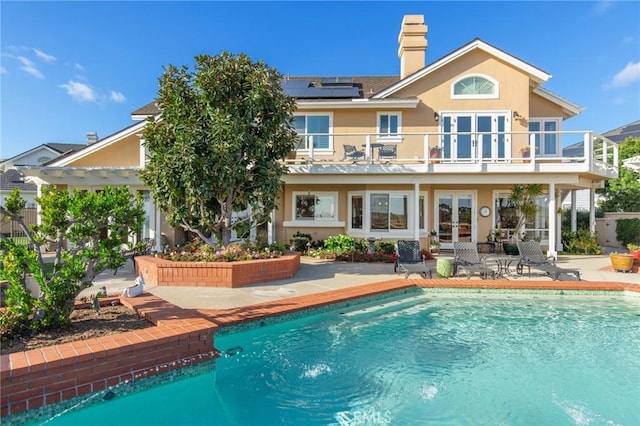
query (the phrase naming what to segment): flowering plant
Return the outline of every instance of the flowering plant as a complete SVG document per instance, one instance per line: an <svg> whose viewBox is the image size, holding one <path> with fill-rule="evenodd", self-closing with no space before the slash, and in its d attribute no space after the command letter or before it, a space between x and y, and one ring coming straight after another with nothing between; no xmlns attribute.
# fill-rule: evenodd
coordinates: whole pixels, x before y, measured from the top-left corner
<svg viewBox="0 0 640 426"><path fill-rule="evenodd" d="M285 248L282 244L275 243L265 247L260 247L255 244L244 244L234 243L224 247L213 247L197 238L193 242L181 247L175 247L166 254L158 255L166 260L179 261L204 262L227 262L262 259L277 258L284 254Z"/></svg>

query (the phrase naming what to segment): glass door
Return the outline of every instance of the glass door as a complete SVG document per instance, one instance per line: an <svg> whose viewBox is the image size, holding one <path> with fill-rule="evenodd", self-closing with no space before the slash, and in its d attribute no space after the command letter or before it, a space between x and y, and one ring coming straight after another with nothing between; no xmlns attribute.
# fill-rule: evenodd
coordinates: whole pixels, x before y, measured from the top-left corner
<svg viewBox="0 0 640 426"><path fill-rule="evenodd" d="M453 242L469 242L474 241L475 228L474 197L472 193L461 191L455 191L451 192L436 192L435 218L438 231L438 235L442 249L453 249Z"/></svg>
<svg viewBox="0 0 640 426"><path fill-rule="evenodd" d="M471 160L479 157L485 160L495 159L505 159L510 151L509 121L507 112L489 112L487 113L457 113L443 114L441 122L442 140L442 145L444 149L444 158L463 160Z"/></svg>

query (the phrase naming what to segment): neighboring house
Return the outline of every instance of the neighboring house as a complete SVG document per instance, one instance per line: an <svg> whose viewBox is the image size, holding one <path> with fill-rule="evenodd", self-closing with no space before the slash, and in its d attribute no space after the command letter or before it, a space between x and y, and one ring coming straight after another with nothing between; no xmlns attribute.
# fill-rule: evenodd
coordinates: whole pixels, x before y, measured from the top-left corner
<svg viewBox="0 0 640 426"><path fill-rule="evenodd" d="M290 77L283 82L285 91L298 99L294 122L302 141L295 154L289 159L279 209L273 212L267 239L286 243L297 232L309 233L315 240L342 233L369 239L418 239L427 247L431 228L437 230L442 249L451 248L456 241L482 241L497 229L508 230L516 222L508 198L513 183L541 183L547 193L540 200L539 214L526 232L541 239L553 254L560 245L559 209L562 192L598 188L604 180L618 177L617 165L610 161L618 145L591 131L562 132L563 121L580 113L582 108L542 88L552 75L478 38L425 66L427 28L421 15L407 15L402 23L399 39L399 76L329 77ZM140 121L80 151L42 167L24 169L36 182L97 191L104 186L124 184L148 194L137 173L146 162L142 136L146 117L160 113L153 102L134 112L132 118ZM147 195L146 207L148 218L143 236L167 235L170 244L180 243L184 233L169 228ZM578 136L583 139L582 151L571 157L562 155L563 141ZM593 149L595 139L603 141L604 149Z"/></svg>
<svg viewBox="0 0 640 426"><path fill-rule="evenodd" d="M589 211L596 207L598 200L597 194L591 199L592 193L587 190L580 190L573 193L567 193L563 198L562 207L568 209L575 205L575 210L585 211ZM619 144L628 138L640 138L640 120L638 120L601 134L609 140ZM581 156L584 148L583 142L579 142L563 148L563 156L568 157L577 157ZM633 157L623 161L623 165L628 168L633 170L640 171L640 157ZM572 197L576 200L572 204Z"/></svg>
<svg viewBox="0 0 640 426"><path fill-rule="evenodd" d="M4 206L5 202L5 197L16 188L20 189L21 195L26 201L26 209L24 213L24 218L27 223L36 223L36 204L35 199L37 195L37 185L33 183L28 182L25 178L16 168L23 166L41 166L52 160L77 151L88 146L84 144L55 143L46 143L10 158L6 160L0 160L0 205ZM22 233L22 232L16 224L9 222L4 223L0 223L0 232L9 235L15 236ZM98 140L94 132L87 135L87 144Z"/></svg>

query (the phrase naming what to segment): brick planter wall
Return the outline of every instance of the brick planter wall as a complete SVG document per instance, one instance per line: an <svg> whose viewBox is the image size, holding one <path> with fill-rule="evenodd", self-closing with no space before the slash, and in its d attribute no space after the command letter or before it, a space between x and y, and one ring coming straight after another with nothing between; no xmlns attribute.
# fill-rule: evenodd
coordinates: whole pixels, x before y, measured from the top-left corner
<svg viewBox="0 0 640 426"><path fill-rule="evenodd" d="M81 341L62 344L0 356L0 375L1 391L0 418L101 390L126 381L132 381L212 359L216 354L213 344L213 336L217 326L206 319L196 316L190 311L181 309L155 296L146 294L140 297L120 300L156 325L154 327Z"/></svg>
<svg viewBox="0 0 640 426"><path fill-rule="evenodd" d="M164 286L220 287L231 288L292 278L298 271L300 267L300 253L289 253L279 258L232 262L179 262L166 260L149 255L136 257L135 261L137 274L142 275L146 284Z"/></svg>

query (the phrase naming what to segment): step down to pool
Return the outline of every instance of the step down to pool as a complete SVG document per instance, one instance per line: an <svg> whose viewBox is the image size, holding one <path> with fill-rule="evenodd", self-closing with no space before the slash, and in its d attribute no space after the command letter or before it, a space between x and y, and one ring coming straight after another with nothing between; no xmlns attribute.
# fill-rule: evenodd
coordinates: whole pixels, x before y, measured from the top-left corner
<svg viewBox="0 0 640 426"><path fill-rule="evenodd" d="M431 299L433 296L426 294L421 294L413 296L405 296L397 300L385 301L377 301L355 310L343 313L344 316L349 317L355 317L374 314L381 314L389 311L405 309L425 302Z"/></svg>

